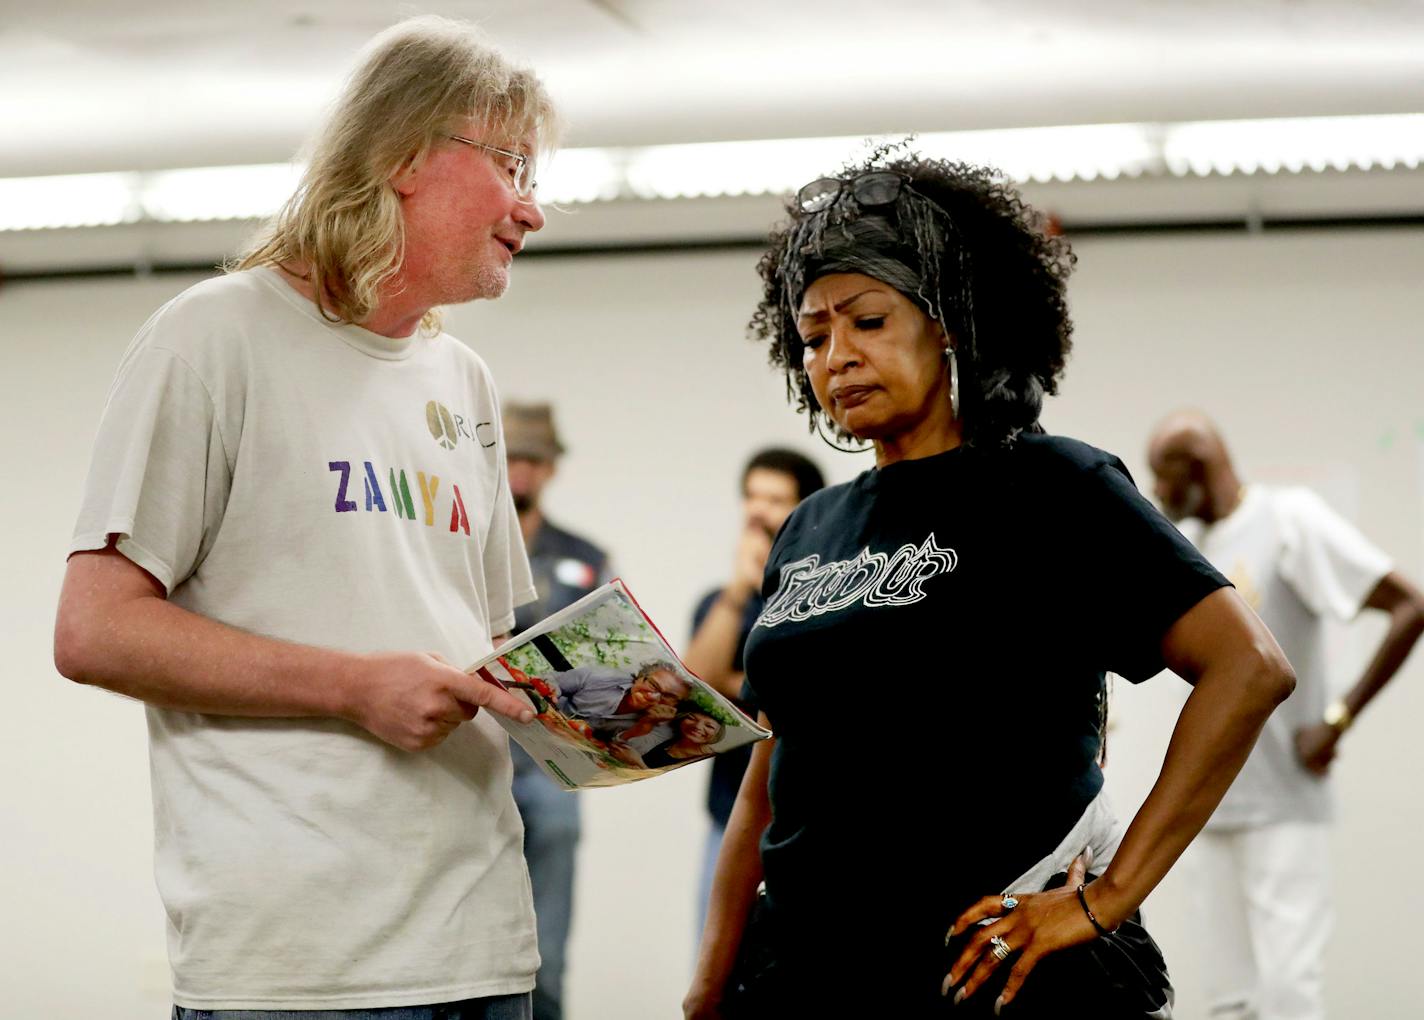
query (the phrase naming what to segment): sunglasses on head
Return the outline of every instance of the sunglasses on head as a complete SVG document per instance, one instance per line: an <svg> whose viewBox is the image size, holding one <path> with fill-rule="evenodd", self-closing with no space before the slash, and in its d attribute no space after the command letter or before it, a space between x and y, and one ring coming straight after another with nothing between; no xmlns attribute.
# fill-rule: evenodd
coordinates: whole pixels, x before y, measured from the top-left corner
<svg viewBox="0 0 1424 1020"><path fill-rule="evenodd" d="M888 205L894 202L902 190L910 184L909 178L891 171L868 171L847 179L824 177L811 182L799 189L796 195L797 204L803 212L812 213L823 210L835 202L840 195L848 189L852 198L862 207L875 207Z"/></svg>

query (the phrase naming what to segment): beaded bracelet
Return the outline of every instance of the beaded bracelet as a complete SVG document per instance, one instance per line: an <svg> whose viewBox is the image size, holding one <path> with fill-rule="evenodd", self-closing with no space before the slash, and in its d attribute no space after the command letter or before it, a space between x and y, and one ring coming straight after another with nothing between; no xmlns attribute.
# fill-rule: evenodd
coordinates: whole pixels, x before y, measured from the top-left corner
<svg viewBox="0 0 1424 1020"><path fill-rule="evenodd" d="M1085 884L1079 884L1076 891L1078 899L1088 919L1099 936L1106 936L1112 934L1114 930L1110 930L1103 927L1097 919L1088 904L1085 894Z"/></svg>

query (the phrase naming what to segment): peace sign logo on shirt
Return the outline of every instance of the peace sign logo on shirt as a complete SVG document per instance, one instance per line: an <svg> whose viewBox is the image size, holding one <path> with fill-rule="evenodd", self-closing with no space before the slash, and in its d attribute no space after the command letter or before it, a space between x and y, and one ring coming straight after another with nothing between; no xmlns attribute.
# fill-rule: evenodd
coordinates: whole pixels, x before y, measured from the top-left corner
<svg viewBox="0 0 1424 1020"><path fill-rule="evenodd" d="M427 425L432 435L440 446L446 449L452 449L457 445L459 436L454 416L445 406L433 400L428 402L425 409Z"/></svg>

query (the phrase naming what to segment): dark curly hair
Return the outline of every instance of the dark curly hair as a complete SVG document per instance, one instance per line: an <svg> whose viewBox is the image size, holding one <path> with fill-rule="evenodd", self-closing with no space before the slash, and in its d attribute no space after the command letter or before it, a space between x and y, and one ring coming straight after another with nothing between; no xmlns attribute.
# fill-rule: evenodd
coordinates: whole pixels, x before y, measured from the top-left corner
<svg viewBox="0 0 1424 1020"><path fill-rule="evenodd" d="M878 147L864 160L846 166L837 176L845 181L870 171L887 170L907 178L911 190L937 206L944 225L931 224L913 210L918 203L897 202L889 216L902 238L901 247L912 252L918 239L926 282L938 286L937 294L906 293L954 338L960 376L960 411L966 444L984 449L1007 445L1021 431L1042 431L1037 423L1045 394L1055 394L1071 345L1072 326L1065 301L1065 283L1076 260L1064 238L1048 235L1042 219L996 170L922 157L908 150L908 141ZM823 416L802 363L803 344L795 327L800 293L814 278L807 278L807 262L829 232L861 215L848 195L829 208L808 214L793 199L785 206L790 219L774 231L758 266L764 293L747 329L754 339L770 341L769 359L785 373L788 398L808 414L810 431L816 431ZM850 438L831 421L832 430L842 438Z"/></svg>

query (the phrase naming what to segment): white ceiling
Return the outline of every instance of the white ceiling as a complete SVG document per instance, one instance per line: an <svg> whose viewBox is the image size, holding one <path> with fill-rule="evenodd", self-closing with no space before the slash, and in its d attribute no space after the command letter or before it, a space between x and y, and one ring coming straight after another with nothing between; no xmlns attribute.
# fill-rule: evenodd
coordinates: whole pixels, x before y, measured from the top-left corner
<svg viewBox="0 0 1424 1020"><path fill-rule="evenodd" d="M1424 3L1419 0L642 0L539 0L394 3L371 0L23 0L0 0L0 176L278 161L291 156L365 39L402 16L430 11L479 21L502 48L531 62L549 84L571 123L570 145L600 145L1050 124L1424 111Z"/></svg>

